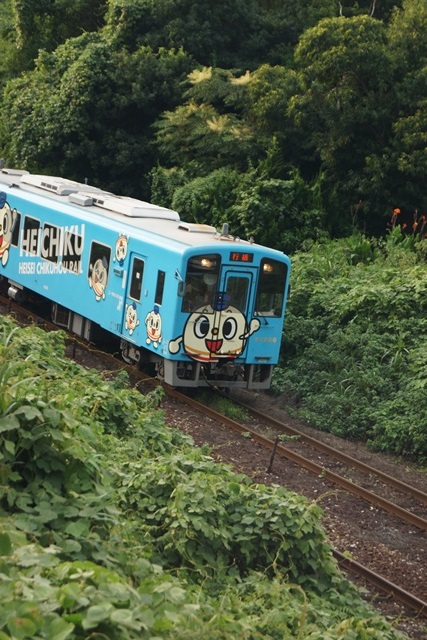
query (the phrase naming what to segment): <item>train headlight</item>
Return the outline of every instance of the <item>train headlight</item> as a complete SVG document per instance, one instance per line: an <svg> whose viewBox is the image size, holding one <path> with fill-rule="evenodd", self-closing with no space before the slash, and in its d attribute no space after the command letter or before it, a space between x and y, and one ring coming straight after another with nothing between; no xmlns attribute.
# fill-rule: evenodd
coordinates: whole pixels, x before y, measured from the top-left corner
<svg viewBox="0 0 427 640"><path fill-rule="evenodd" d="M214 270L218 270L219 260L219 256L215 255L204 255L200 256L195 256L189 259L189 267L193 269L197 269L205 271Z"/></svg>
<svg viewBox="0 0 427 640"><path fill-rule="evenodd" d="M265 262L264 261L263 268L263 272L266 273L273 273L274 269L274 267L271 263Z"/></svg>

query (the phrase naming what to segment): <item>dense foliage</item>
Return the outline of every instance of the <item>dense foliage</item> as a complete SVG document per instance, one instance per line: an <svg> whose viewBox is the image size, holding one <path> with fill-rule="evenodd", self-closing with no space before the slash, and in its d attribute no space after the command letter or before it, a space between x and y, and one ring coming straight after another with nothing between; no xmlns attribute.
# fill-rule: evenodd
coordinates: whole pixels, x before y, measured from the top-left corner
<svg viewBox="0 0 427 640"><path fill-rule="evenodd" d="M58 640L97 637L124 639L160 638L264 639L335 640L348 636L358 640L391 640L399 637L388 624L369 609L356 591L339 573L319 523L320 507L278 487L251 484L248 479L213 461L206 450L194 448L189 438L164 425L157 391L146 397L127 387L125 374L114 375L83 369L65 358L63 333L47 334L37 328L17 328L8 318L0 317L0 578L0 640L35 638Z"/></svg>
<svg viewBox="0 0 427 640"><path fill-rule="evenodd" d="M293 290L289 303L283 351L284 368L276 372L275 384L281 393L288 393L299 408L299 414L316 426L345 437L366 440L376 449L411 456L420 462L427 461L427 396L427 363L424 337L427 331L427 300L426 241L403 235L399 226L395 226L383 242L361 236L314 244L310 251L294 256Z"/></svg>
<svg viewBox="0 0 427 640"><path fill-rule="evenodd" d="M0 21L2 52L0 63L0 150L7 163L38 172L53 172L81 180L87 179L109 189L178 207L183 218L228 222L235 233L293 251L307 238L317 238L319 233L346 234L354 221L375 233L383 232L387 215L397 206L411 216L414 210L425 211L426 119L427 4L422 0L347 1L233 0L190 2L186 0L90 0L90 10L82 0L3 0ZM223 178L223 186L216 195L216 184Z"/></svg>

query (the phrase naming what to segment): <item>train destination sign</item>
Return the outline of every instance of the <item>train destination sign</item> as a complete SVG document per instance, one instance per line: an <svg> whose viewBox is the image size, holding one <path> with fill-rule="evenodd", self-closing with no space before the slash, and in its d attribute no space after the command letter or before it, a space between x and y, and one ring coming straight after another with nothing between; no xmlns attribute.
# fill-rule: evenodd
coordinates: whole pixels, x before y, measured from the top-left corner
<svg viewBox="0 0 427 640"><path fill-rule="evenodd" d="M253 261L254 255L253 253L243 252L231 252L230 255L230 261L235 262L239 262L252 263Z"/></svg>

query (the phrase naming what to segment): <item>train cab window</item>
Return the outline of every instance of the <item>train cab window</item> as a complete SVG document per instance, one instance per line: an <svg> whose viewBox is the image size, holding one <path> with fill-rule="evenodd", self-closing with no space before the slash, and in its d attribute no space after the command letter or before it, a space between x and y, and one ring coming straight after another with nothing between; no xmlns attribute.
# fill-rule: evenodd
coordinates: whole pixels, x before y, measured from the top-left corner
<svg viewBox="0 0 427 640"><path fill-rule="evenodd" d="M155 304L160 305L162 304L164 287L165 279L165 272L160 270L158 272L156 289L155 298Z"/></svg>
<svg viewBox="0 0 427 640"><path fill-rule="evenodd" d="M256 298L255 314L263 316L271 316L280 317L282 313L287 273L287 267L284 263L268 258L264 258L261 262L259 276Z"/></svg>
<svg viewBox="0 0 427 640"><path fill-rule="evenodd" d="M141 297L142 287L143 274L144 270L144 261L139 258L135 257L133 261L131 277L129 296L136 301L139 301Z"/></svg>
<svg viewBox="0 0 427 640"><path fill-rule="evenodd" d="M38 255L39 243L39 239L40 221L36 219L29 216L26 216L24 220L23 234L22 235L21 250L25 253L33 255Z"/></svg>
<svg viewBox="0 0 427 640"><path fill-rule="evenodd" d="M245 311L249 286L249 279L235 276L229 276L227 280L227 287L226 292L229 296L230 304L238 309L243 312Z"/></svg>
<svg viewBox="0 0 427 640"><path fill-rule="evenodd" d="M91 247L88 276L89 281L96 293L97 297L105 297L105 291L108 281L110 259L111 251L110 247L96 242L92 242Z"/></svg>
<svg viewBox="0 0 427 640"><path fill-rule="evenodd" d="M218 287L220 264L221 264L220 255L216 254L208 254L204 255L194 256L189 259L186 272L184 294L182 304L182 311L192 311L210 302Z"/></svg>

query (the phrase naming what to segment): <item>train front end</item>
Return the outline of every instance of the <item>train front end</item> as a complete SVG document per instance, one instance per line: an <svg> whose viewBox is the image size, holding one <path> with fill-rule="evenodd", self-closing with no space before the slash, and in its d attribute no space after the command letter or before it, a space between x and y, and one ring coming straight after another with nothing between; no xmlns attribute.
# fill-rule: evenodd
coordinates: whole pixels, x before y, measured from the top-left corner
<svg viewBox="0 0 427 640"><path fill-rule="evenodd" d="M286 254L257 245L246 243L239 244L223 243L203 252L194 248L187 254L178 288L178 314L181 324L176 336L168 345L170 359L165 361L164 380L173 386L186 386L190 387L211 386L227 388L266 389L270 387L273 367L278 362L289 286L290 261Z"/></svg>

